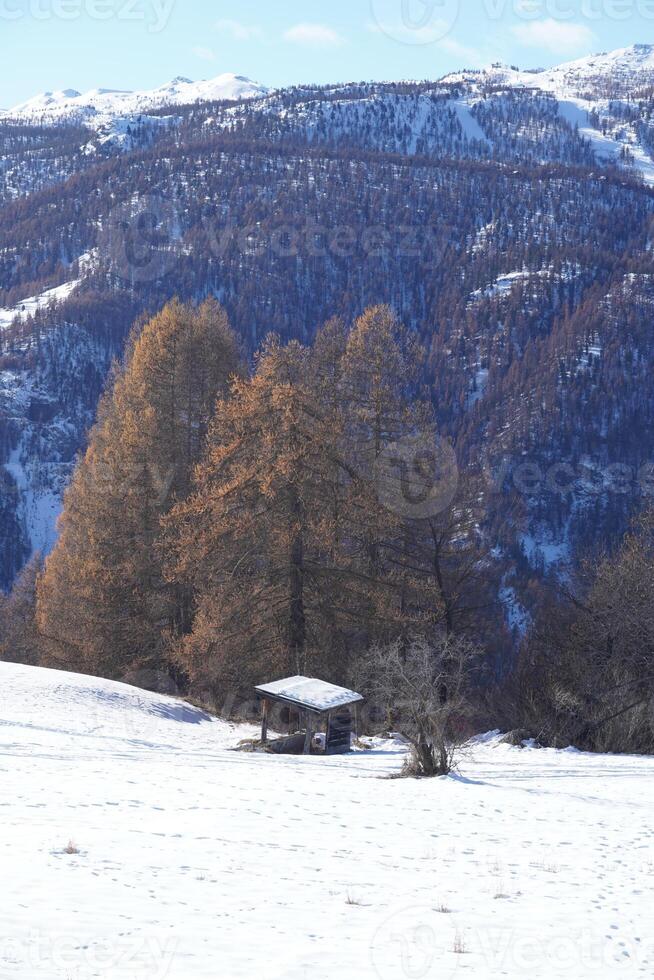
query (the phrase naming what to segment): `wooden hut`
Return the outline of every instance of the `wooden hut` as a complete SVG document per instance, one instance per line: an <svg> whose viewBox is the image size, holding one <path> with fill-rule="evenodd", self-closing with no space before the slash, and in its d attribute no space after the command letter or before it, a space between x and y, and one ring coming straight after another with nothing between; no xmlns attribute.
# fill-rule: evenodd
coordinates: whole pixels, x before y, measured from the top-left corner
<svg viewBox="0 0 654 980"><path fill-rule="evenodd" d="M300 731L286 738L269 743L275 751L307 754L311 752L315 734L325 731L324 754L340 754L350 751L350 737L352 732L356 733L357 727L356 705L364 700L362 696L350 690L317 679L300 676L295 676L271 683L258 686L254 688L262 702L262 726L261 737L264 744L268 743L268 724L271 705L284 705L299 716Z"/></svg>

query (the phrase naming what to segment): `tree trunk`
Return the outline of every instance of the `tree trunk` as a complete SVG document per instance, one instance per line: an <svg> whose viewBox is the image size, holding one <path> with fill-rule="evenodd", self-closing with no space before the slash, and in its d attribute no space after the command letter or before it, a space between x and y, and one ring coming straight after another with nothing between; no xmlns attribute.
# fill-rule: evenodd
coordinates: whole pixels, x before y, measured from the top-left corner
<svg viewBox="0 0 654 980"><path fill-rule="evenodd" d="M449 638L454 632L454 617L451 599L445 585L440 558L440 543L433 523L431 529L434 548L434 555L432 565L434 574L444 606L445 614L445 620L446 634Z"/></svg>
<svg viewBox="0 0 654 980"><path fill-rule="evenodd" d="M290 561L290 592L289 615L289 651L291 662L294 663L297 674L301 674L305 668L306 626L306 620L304 600L304 544L302 530L297 529L292 543ZM302 514L302 507L297 493L294 489L291 494L291 514L295 519L296 527L301 528Z"/></svg>

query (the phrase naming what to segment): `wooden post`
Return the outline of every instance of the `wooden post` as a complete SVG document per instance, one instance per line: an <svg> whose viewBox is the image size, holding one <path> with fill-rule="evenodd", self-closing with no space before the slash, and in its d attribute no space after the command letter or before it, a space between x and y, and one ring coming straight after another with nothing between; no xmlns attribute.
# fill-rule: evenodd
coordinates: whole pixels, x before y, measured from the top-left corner
<svg viewBox="0 0 654 980"><path fill-rule="evenodd" d="M268 701L264 699L262 703L262 719L261 740L264 745L267 741L268 715Z"/></svg>
<svg viewBox="0 0 654 980"><path fill-rule="evenodd" d="M305 716L306 727L306 731L304 745L303 754L310 754L312 742L313 733L312 732L312 726L311 715L307 712Z"/></svg>

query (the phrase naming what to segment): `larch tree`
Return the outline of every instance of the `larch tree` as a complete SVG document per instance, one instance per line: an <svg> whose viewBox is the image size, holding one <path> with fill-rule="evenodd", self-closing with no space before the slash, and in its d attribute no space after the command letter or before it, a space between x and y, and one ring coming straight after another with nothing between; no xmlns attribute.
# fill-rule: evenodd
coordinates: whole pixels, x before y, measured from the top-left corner
<svg viewBox="0 0 654 980"><path fill-rule="evenodd" d="M342 454L342 417L337 404L321 397L311 352L294 342L283 348L274 337L264 344L251 380L234 380L231 397L220 402L209 436L207 456L196 471L196 491L166 519L171 555L170 578L188 582L196 593L197 609L193 632L179 644L179 660L196 684L216 697L224 697L227 691L246 691L251 683L272 676L316 670L323 676L339 678L345 673L349 639L358 627L358 611L350 598L358 575L348 547L350 537L343 529L349 513L351 484L358 477Z"/></svg>
<svg viewBox="0 0 654 980"><path fill-rule="evenodd" d="M184 631L189 621L191 599L186 590L164 581L159 544L162 517L188 494L193 468L199 458L217 397L226 392L229 380L239 366L238 346L224 310L212 299L197 308L174 301L133 334L124 367L116 371L113 385L103 398L86 453L78 465L64 501L57 545L48 559L39 585L37 616L49 663L118 678L129 671L166 671L166 638L170 631Z"/></svg>
<svg viewBox="0 0 654 980"><path fill-rule="evenodd" d="M37 665L40 660L40 639L37 631L35 618L36 612L36 589L42 563L41 555L37 552L22 570L9 596L0 593L0 661L32 665Z"/></svg>
<svg viewBox="0 0 654 980"><path fill-rule="evenodd" d="M424 571L409 560L410 517L414 513L416 499L430 492L433 474L424 468L425 448L435 436L432 406L422 391L421 380L424 352L414 334L404 326L391 308L384 305L370 308L355 322L349 334L343 358L341 397L346 420L345 431L352 463L359 475L359 487L373 486L378 506L371 509L365 497L355 527L361 562L361 571L367 578L367 617L366 632L370 641L384 643L420 631L425 621L436 615L437 600L427 616L418 598L423 586Z"/></svg>

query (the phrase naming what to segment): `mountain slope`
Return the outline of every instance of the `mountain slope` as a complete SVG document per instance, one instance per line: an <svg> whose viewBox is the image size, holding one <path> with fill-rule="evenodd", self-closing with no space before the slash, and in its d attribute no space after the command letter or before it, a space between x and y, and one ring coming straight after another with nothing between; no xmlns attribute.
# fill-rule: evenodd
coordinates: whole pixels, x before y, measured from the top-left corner
<svg viewBox="0 0 654 980"><path fill-rule="evenodd" d="M578 59L545 71L523 73L523 84L534 84L560 94L583 97L587 95L595 96L603 90L610 91L616 97L633 98L654 84L654 44L636 44L629 47Z"/></svg>
<svg viewBox="0 0 654 980"><path fill-rule="evenodd" d="M497 64L486 70L455 72L441 80L446 84L464 85L471 101L501 101L504 92L532 94L539 90L557 101L559 116L578 130L581 136L588 140L597 158L630 167L649 183L654 183L654 129L652 97L654 90L654 45L638 44L627 48L584 58L547 70L525 71Z"/></svg>
<svg viewBox="0 0 654 980"><path fill-rule="evenodd" d="M156 110L137 126L118 126L122 142L87 127L0 122L0 559L0 583L7 588L32 548L50 542L58 498L90 422L111 360L119 355L135 315L158 307L173 295L197 300L212 292L224 303L250 354L272 328L285 339L311 340L319 323L335 313L353 318L368 304L389 301L418 334L429 352L425 373L444 433L455 442L461 464L483 470L488 512L487 535L512 570L507 583L527 604L533 579L564 572L567 563L620 535L632 510L648 500L651 483L641 475L654 450L651 254L654 240L654 196L636 165L634 138L647 153L649 55L620 52L596 65L592 59L545 73L465 72L439 82L300 87L253 97L245 103L203 101ZM606 94L612 65L620 65L621 86L632 86L619 104ZM563 490L549 476L556 462L573 470ZM519 476L525 460L538 466L543 479L526 484ZM612 467L626 467L632 477L619 491ZM55 307L45 301L74 285L74 291ZM172 86L182 101L188 94L183 81Z"/></svg>

